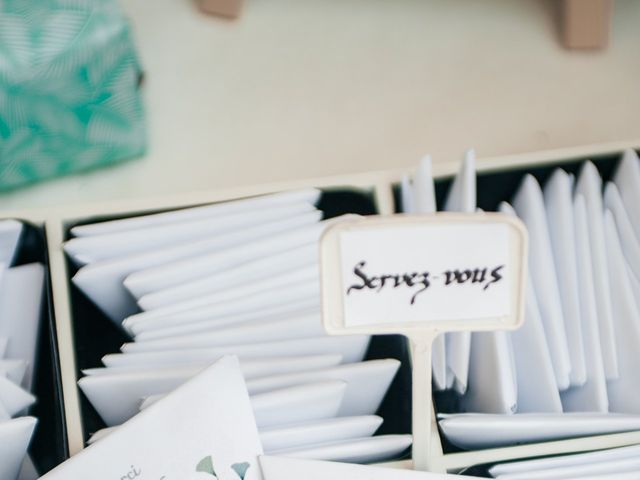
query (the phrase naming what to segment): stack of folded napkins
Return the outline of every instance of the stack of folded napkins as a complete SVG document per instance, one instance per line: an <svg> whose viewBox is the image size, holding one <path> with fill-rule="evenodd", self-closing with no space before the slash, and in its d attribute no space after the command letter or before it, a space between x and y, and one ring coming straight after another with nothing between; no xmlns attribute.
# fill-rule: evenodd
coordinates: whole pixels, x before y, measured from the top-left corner
<svg viewBox="0 0 640 480"><path fill-rule="evenodd" d="M527 293L524 324L518 331L463 334L450 334L436 341L433 359L433 377L435 390L453 390L457 395L460 413L440 415L440 427L449 441L462 448L474 449L605 433L640 430L640 377L637 370L637 353L640 348L640 161L634 151L626 151L609 181L605 185L594 163L584 162L576 178L561 169L555 170L541 186L533 175L525 175L510 204L503 202L499 207L500 212L517 215L526 225L529 235L529 285ZM425 158L413 180L406 178L402 185L403 210L407 212L428 213L436 210L429 158ZM448 194L445 210L472 212L476 210L476 184L473 152L469 152Z"/></svg>
<svg viewBox="0 0 640 480"><path fill-rule="evenodd" d="M207 479L260 480L342 480L436 480L448 478L444 475L407 470L275 456L265 456L252 410L253 406L245 384L238 359L231 356L225 356L153 405L118 428L115 432L76 455L44 476L43 480L61 480L90 478L94 480L129 479Z"/></svg>
<svg viewBox="0 0 640 480"><path fill-rule="evenodd" d="M607 480L633 480L638 478L640 469L640 446L630 446L605 450L546 458L513 462L495 465L489 468L490 475L501 480L518 480L559 479L568 480L572 479Z"/></svg>
<svg viewBox="0 0 640 480"><path fill-rule="evenodd" d="M26 454L37 422L35 418L25 415L36 399L32 393L34 361L36 357L36 347L41 313L44 272L43 266L37 263L13 266L19 244L23 226L20 222L12 220L2 220L0 224L0 480L13 480L17 478L24 462L28 462Z"/></svg>
<svg viewBox="0 0 640 480"><path fill-rule="evenodd" d="M322 221L322 212L315 207L321 193L315 189L275 194L200 207L73 227L73 238L64 245L68 256L80 267L72 282L133 339L118 352L103 357L104 368L87 369L78 384L109 428L120 425L224 355L233 354L240 358L265 451L294 457L367 463L399 457L412 444L410 435L374 435L383 419L375 415L398 369L400 362L394 359L363 361L370 338L366 336L328 337L321 324L318 259L318 239L330 220ZM92 443L109 433L109 429L94 434Z"/></svg>
<svg viewBox="0 0 640 480"><path fill-rule="evenodd" d="M300 479L311 480L324 480L328 479L337 480L443 480L448 478L460 480L481 478L476 477L457 475L441 474L376 466L357 465L334 462L293 459L284 457L262 455L258 458L264 480L296 480Z"/></svg>

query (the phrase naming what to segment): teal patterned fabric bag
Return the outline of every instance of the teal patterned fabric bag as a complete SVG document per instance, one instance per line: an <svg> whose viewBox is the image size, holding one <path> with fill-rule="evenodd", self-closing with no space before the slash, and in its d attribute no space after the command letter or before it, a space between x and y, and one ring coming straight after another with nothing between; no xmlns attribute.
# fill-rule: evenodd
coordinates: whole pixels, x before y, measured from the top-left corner
<svg viewBox="0 0 640 480"><path fill-rule="evenodd" d="M139 88L141 70L134 48L129 24L114 0L0 0L0 190L6 190L43 179L89 169L141 155L145 151L146 141L143 111Z"/></svg>

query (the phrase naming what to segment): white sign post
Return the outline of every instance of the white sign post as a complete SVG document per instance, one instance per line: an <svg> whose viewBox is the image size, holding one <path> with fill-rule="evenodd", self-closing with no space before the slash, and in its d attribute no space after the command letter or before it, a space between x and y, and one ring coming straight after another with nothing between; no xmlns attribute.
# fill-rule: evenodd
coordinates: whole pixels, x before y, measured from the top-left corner
<svg viewBox="0 0 640 480"><path fill-rule="evenodd" d="M430 215L409 215L354 217L335 223L325 231L321 243L323 324L330 334L402 334L409 337L413 364L413 460L415 470L429 470L431 427L431 346L436 335L443 332L515 329L522 323L526 281L527 231L518 218L496 213L463 214L453 213L439 213Z"/></svg>

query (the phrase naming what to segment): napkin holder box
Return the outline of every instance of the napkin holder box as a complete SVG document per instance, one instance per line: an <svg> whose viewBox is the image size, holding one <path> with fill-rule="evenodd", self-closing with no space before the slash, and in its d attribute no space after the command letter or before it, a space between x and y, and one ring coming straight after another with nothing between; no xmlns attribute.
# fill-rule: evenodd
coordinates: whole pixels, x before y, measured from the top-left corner
<svg viewBox="0 0 640 480"><path fill-rule="evenodd" d="M69 280L72 269L61 247L73 225L106 219L121 218L226 201L289 190L312 187L320 188L328 192L359 192L372 200L379 214L391 214L400 210L398 183L404 174L411 172L407 169L398 169L299 181L294 181L258 186L199 192L139 200L18 212L23 217L45 225L49 250L53 301L57 328L56 333L59 346L69 451L73 455L83 448L87 433L98 425L95 414L84 402L77 386L80 369L96 363L108 347L116 352L123 338L105 340L100 352L77 348L87 337L88 325L80 326L76 315L92 305L83 305ZM545 179L554 168L561 167L576 173L582 160L592 159L607 179L617 161L625 148L640 148L640 140L632 141L484 159L478 159L478 207L492 210L501 200L510 200L524 173L532 173L539 179ZM473 451L458 451L439 436L434 412L432 416L433 443L430 455L433 472L456 472L470 467L523 458L537 457L609 448L640 443L640 432L611 434ZM437 202L441 206L449 185L459 166L459 161L433 164ZM401 372L394 387L409 397L411 376ZM395 427L409 425L410 419L400 411L392 421ZM411 458L385 464L392 467L412 468ZM95 322L98 329L106 328L108 320L103 317ZM443 400L436 397L433 410L443 409ZM398 355L402 349L395 346L391 349ZM404 401L397 396L400 406ZM339 208L332 213L340 213Z"/></svg>

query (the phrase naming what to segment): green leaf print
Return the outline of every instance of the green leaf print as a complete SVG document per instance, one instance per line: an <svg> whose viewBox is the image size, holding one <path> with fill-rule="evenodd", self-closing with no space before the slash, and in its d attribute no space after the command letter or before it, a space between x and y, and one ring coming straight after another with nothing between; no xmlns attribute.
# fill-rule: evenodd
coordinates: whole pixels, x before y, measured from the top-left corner
<svg viewBox="0 0 640 480"><path fill-rule="evenodd" d="M247 471L250 466L250 464L246 462L241 462L243 463L236 463L230 466L237 473L240 478L240 480L244 480Z"/></svg>
<svg viewBox="0 0 640 480"><path fill-rule="evenodd" d="M206 456L197 464L196 468L196 472L206 473L217 477L214 468L212 458L211 456Z"/></svg>

